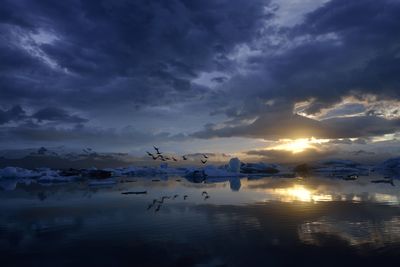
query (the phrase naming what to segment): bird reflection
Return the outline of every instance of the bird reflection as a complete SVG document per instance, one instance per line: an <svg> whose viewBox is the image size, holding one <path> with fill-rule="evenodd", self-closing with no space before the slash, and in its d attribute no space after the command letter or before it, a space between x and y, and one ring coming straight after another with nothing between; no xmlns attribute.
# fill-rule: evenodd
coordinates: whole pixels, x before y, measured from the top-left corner
<svg viewBox="0 0 400 267"><path fill-rule="evenodd" d="M161 204L159 204L155 210L155 212L158 212L160 209L161 208Z"/></svg>

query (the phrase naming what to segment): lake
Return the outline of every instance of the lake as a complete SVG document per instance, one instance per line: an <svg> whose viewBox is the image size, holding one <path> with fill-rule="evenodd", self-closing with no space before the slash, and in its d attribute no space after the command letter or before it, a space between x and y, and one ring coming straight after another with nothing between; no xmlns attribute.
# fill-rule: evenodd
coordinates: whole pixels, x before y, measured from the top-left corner
<svg viewBox="0 0 400 267"><path fill-rule="evenodd" d="M376 266L388 263L395 264L400 262L400 193L397 185L370 183L371 177L362 177L355 181L316 177L299 178L215 179L202 183L194 183L182 177L123 178L115 185L91 186L86 182L51 185L32 184L28 185L19 184L14 191L0 191L0 254L1 266L299 266ZM146 191L146 194L123 194L121 193Z"/></svg>

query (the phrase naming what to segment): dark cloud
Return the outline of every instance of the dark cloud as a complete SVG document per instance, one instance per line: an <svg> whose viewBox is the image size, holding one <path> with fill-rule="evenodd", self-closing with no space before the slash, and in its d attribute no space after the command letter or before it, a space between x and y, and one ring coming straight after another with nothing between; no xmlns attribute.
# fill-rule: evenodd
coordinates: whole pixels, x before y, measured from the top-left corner
<svg viewBox="0 0 400 267"><path fill-rule="evenodd" d="M277 99L284 100L289 104L310 99L315 99L305 112L311 114L317 113L323 108L327 108L341 101L344 96L352 95L360 98L366 94L374 94L381 98L399 98L399 80L396 71L400 66L400 51L398 45L400 41L400 28L397 19L400 13L400 2L388 0L378 2L370 0L360 2L356 1L331 0L322 7L306 15L305 21L293 28L266 31L270 34L275 34L272 43L264 36L258 40L263 44L262 48L255 46L257 53L247 58L247 65L251 70L250 74L237 76L230 80L226 86L232 89L226 93L233 96L237 99L241 99L240 104L232 100L232 108L257 115L263 114L262 106L256 109L254 103L258 99L265 101ZM281 44L276 45L276 40L285 39ZM231 111L227 116L233 116Z"/></svg>
<svg viewBox="0 0 400 267"><path fill-rule="evenodd" d="M49 108L44 108L36 112L31 116L36 119L40 122L45 121L59 122L66 123L84 123L88 121L89 120L80 117L76 115L72 115L70 114L65 110L59 108L53 107L47 107Z"/></svg>
<svg viewBox="0 0 400 267"><path fill-rule="evenodd" d="M396 132L399 128L399 120L388 120L369 113L365 116L342 118L337 117L366 112L362 104L352 103L333 109L325 116L326 120L318 121L291 115L295 102L313 99L312 103L303 111L309 114L317 114L324 108L329 108L342 101L343 97L350 95L361 99L367 94L377 95L378 99L399 98L399 78L394 70L400 67L400 51L398 45L400 41L400 28L396 18L400 15L400 3L396 1L369 1L355 2L339 0L334 0L306 15L305 21L293 28L284 29L283 35L290 40L281 46L275 47L265 41L268 48L278 50L280 53L258 53L249 57L248 62L253 70L250 74L237 76L229 80L227 85L231 90L226 93L235 97L220 98L229 101L221 111L233 121L256 118L253 123L236 126L209 127L193 135L202 138L241 136L270 139L308 137L312 136L322 138L348 138L365 137ZM298 37L297 43L290 43Z"/></svg>
<svg viewBox="0 0 400 267"><path fill-rule="evenodd" d="M159 142L174 142L186 140L187 136L180 134L172 134L167 132L151 133L136 130L133 126L128 126L122 129L115 129L111 128L107 129L99 128L87 127L80 125L73 127L60 127L39 125L31 123L29 123L16 127L4 127L0 128L0 139L9 141L7 145L10 147L18 147L22 145L31 144L35 146L40 146L44 144L52 145L69 144L74 147L97 147L101 145L102 148L108 150L118 149L122 151L129 151L129 149L135 149L135 146L142 145L150 145Z"/></svg>
<svg viewBox="0 0 400 267"><path fill-rule="evenodd" d="M194 137L201 138L228 137L236 137L236 136L257 138L274 139L286 138L291 137L296 138L305 136L309 137L314 133L320 132L323 130L319 122L301 116L295 115L288 116L287 114L278 114L268 114L259 118L249 125L229 126L218 128L213 128L209 126L202 131L197 132L193 134ZM322 133L317 134L322 136Z"/></svg>
<svg viewBox="0 0 400 267"><path fill-rule="evenodd" d="M279 68L283 64L278 64L277 74L287 78L293 77L286 83L297 89L290 92L295 95L299 93L319 98L323 101L331 102L353 91L363 93L371 93L384 96L394 96L399 97L399 80L394 70L400 65L398 54L399 50L398 46L400 29L396 19L400 13L400 2L388 0L379 2L369 0L360 2L339 0L330 1L322 7L307 15L305 22L294 30L294 34L302 35L306 34L312 37L318 37L314 41L303 44L284 55L284 68Z"/></svg>
<svg viewBox="0 0 400 267"><path fill-rule="evenodd" d="M332 129L331 138L344 138L348 137L351 138L364 137L379 136L385 134L395 133L395 132L400 130L400 119L396 119L390 120L384 118L371 116L361 116L357 117L334 118L321 121L327 128Z"/></svg>
<svg viewBox="0 0 400 267"><path fill-rule="evenodd" d="M14 121L18 121L26 117L25 111L18 105L16 105L11 108L7 110L4 110L0 109L0 125L3 124Z"/></svg>
<svg viewBox="0 0 400 267"><path fill-rule="evenodd" d="M374 152L362 150L359 150L351 152L356 156L364 156L366 155L369 156L377 154Z"/></svg>
<svg viewBox="0 0 400 267"><path fill-rule="evenodd" d="M210 126L201 131L194 133L193 136L199 138L230 137L243 137L260 138L274 140L285 138L307 138L311 137L320 138L351 138L377 136L385 134L393 133L400 130L400 119L396 119L390 120L379 117L368 116L348 117L333 118L319 121L296 115L278 114L268 114L260 117L252 123L248 125L232 126L228 126L220 128L214 128Z"/></svg>
<svg viewBox="0 0 400 267"><path fill-rule="evenodd" d="M175 132L194 131L193 137L203 138L240 136L254 138L276 139L288 137L351 138L366 137L399 131L399 121L384 119L378 110L364 108L362 104L350 103L337 107L346 95L361 100L368 94L376 95L376 101L383 99L399 99L400 37L400 2L391 0L376 1L372 0L358 1L332 0L306 14L303 21L291 27L274 24L274 17L279 8L264 8L270 5L270 0L246 1L242 0L200 1L172 0L110 1L52 1L4 0L0 6L0 106L0 124L18 121L20 125L0 129L3 135L34 141L39 131L49 141L84 142L84 138L106 142L95 137L94 130L75 129L70 125L93 123L101 128L99 136L119 136L126 125L133 124L137 133L144 126L157 132L164 132L157 126L163 122L167 133L178 122L187 121L187 126L178 128ZM327 108L332 108L319 122L292 114L294 104L301 101L310 101L310 105L302 111L314 115ZM8 109L13 105L19 105L34 113L31 117L16 109ZM337 118L365 112L366 116ZM122 134L121 141L130 136ZM205 124L204 130L195 131ZM64 128L66 122L71 128ZM151 110L146 118L146 110Z"/></svg>
<svg viewBox="0 0 400 267"><path fill-rule="evenodd" d="M227 77L219 76L220 77L215 77L211 79L213 81L218 83L222 83L226 81L227 79Z"/></svg>
<svg viewBox="0 0 400 267"><path fill-rule="evenodd" d="M354 145L352 144L359 145L365 145L372 140L369 139L371 138L358 138L354 139L346 138L342 138L340 139L333 139L328 142L329 144L338 145Z"/></svg>
<svg viewBox="0 0 400 267"><path fill-rule="evenodd" d="M0 96L11 95L17 100L32 100L39 95L29 93L37 87L38 94L47 97L47 101L64 101L63 106L78 106L83 109L92 109L104 103L124 103L129 102L141 105L167 103L195 97L203 92L192 86L191 80L198 76L199 72L215 70L224 66L216 56L228 53L236 44L245 42L252 38L270 15L265 13L263 6L267 5L269 1L203 1L195 4L190 1L177 1L103 1L99 2L87 1L71 1L67 3L57 3L50 1L33 2L29 1L5 1L2 5L0 13L9 14L2 17L3 39L10 39L0 49L6 57L9 61L1 61L9 71L0 73L4 76ZM50 42L36 43L31 36L42 31L52 34L56 37ZM20 43L22 37L29 40L34 55L21 48L15 48L15 43ZM48 66L44 60L35 56L43 54L54 62L54 67ZM92 97L96 100L89 105L84 101ZM16 9L20 19L16 19ZM19 72L18 79L14 75ZM21 70L20 65L25 65Z"/></svg>

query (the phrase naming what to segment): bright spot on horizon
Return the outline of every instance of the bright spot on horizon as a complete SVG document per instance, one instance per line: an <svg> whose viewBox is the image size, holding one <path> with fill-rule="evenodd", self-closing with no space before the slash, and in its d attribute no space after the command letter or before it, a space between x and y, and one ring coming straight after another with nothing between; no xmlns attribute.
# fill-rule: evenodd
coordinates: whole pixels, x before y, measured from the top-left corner
<svg viewBox="0 0 400 267"><path fill-rule="evenodd" d="M326 139L317 139L313 137L309 138L305 138L295 139L294 140L290 139L281 139L280 142L283 143L272 147L272 149L281 150L291 151L294 154L302 152L306 150L307 149L312 148L316 149L317 148L313 145L316 144L320 144L325 143L330 141Z"/></svg>

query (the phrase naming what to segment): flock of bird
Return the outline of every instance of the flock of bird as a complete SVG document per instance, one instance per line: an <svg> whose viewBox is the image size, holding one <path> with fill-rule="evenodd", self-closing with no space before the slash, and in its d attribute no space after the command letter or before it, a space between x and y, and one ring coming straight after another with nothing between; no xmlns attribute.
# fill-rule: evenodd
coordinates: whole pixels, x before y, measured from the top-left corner
<svg viewBox="0 0 400 267"><path fill-rule="evenodd" d="M174 200L180 196L177 194L173 195L175 196L163 196L159 199L153 199L152 203L151 203L148 205L147 210L151 210L154 206L154 211L157 212L159 211L161 207L165 200L170 199ZM203 191L201 195L203 196L205 201L206 200L210 198L209 194L205 191ZM185 201L188 197L188 195L184 195L183 198Z"/></svg>
<svg viewBox="0 0 400 267"><path fill-rule="evenodd" d="M147 155L151 157L152 157L153 160L157 160L159 159L162 161L167 161L171 160L177 162L178 160L178 159L172 156L168 157L170 156L163 155L163 154L158 147L154 146L153 147L156 153L151 153L148 151L146 151ZM208 159L208 157L206 154L202 154L202 158L203 157L201 160L202 164L206 164ZM185 161L188 160L188 157L184 155L181 157L183 158L181 159Z"/></svg>

